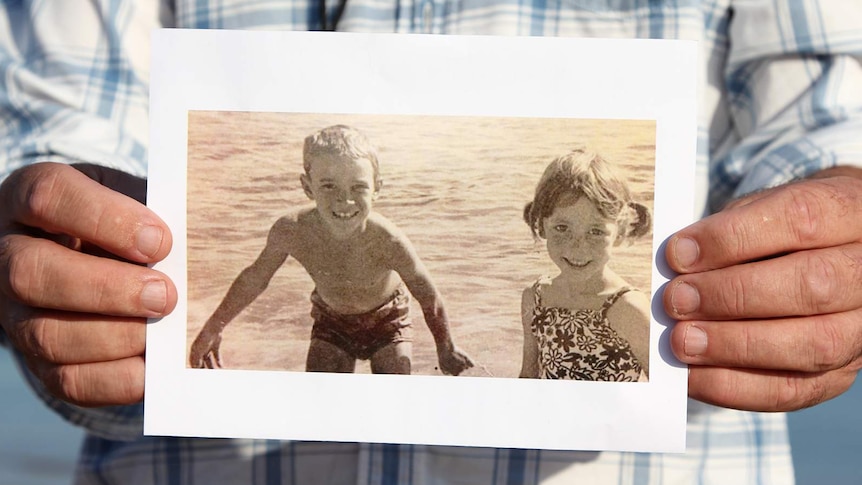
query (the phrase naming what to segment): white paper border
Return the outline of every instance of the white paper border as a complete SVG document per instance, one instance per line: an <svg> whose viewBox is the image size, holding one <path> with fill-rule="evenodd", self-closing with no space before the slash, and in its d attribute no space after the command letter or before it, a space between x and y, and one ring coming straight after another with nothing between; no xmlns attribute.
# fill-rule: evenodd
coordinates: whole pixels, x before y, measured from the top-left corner
<svg viewBox="0 0 862 485"><path fill-rule="evenodd" d="M647 119L657 121L656 154L654 253L660 253L663 239L692 221L696 132L696 43L682 41L521 38L403 35L165 30L154 32L151 90L150 206L173 230L174 250L157 268L172 277L181 298L174 313L148 326L145 416L145 434L158 435L390 442L558 449L682 452L685 446L687 371L671 355L667 341L669 323L656 302L651 327L650 382L643 385L499 378L460 378L425 376L349 375L259 371L213 371L186 369L186 192L187 112L193 110L541 117L604 119ZM653 268L653 295L668 279ZM551 411L540 411L543 403L551 403Z"/></svg>

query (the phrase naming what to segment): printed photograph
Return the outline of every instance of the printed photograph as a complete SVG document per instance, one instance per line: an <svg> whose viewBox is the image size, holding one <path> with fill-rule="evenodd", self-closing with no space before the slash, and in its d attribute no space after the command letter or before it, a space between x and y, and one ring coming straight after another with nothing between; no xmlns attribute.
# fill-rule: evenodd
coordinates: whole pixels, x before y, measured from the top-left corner
<svg viewBox="0 0 862 485"><path fill-rule="evenodd" d="M278 371L438 375L638 382L649 381L652 242L656 124L651 120L326 114L219 111L188 112L187 225L188 290L187 367Z"/></svg>

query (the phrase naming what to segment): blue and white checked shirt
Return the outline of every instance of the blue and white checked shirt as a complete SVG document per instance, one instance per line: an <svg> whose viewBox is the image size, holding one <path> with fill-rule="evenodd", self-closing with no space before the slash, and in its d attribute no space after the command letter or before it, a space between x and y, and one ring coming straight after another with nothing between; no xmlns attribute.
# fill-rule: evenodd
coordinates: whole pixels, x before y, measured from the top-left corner
<svg viewBox="0 0 862 485"><path fill-rule="evenodd" d="M862 148L862 3L852 0L348 0L336 28L345 31L660 38L694 39L701 42L698 180L704 210L714 210L736 195L787 181L836 164L861 164ZM363 444L309 443L250 440L179 439L141 436L142 406L82 410L50 398L31 377L27 377L47 404L70 421L89 430L75 480L82 484L407 484L732 484L790 484L793 480L784 416L722 410L691 402L688 432L688 453L676 455L572 452ZM332 28L340 8L337 0L166 0L63 0L14 0L0 3L0 179L21 166L40 160L89 161L114 167L142 176L146 173L149 33L155 27L317 30Z"/></svg>

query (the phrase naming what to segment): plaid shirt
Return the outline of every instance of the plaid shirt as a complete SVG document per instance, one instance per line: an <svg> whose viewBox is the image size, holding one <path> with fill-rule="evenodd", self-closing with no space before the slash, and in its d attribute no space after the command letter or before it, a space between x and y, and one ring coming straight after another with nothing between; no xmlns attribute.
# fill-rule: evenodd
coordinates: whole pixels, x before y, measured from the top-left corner
<svg viewBox="0 0 862 485"><path fill-rule="evenodd" d="M845 0L529 0L351 0L344 5L334 0L178 0L170 2L117 0L79 1L22 0L0 3L0 71L0 180L18 167L40 160L90 161L144 176L146 171L149 32L154 27L319 30L334 28L345 31L661 38L695 39L701 41L698 183L703 211L716 210L730 198L760 188L776 185L830 166L862 162L862 27L862 2ZM141 436L142 406L82 409L54 400L28 375L29 382L51 408L89 431L76 476L77 483L170 484L219 483L268 484L542 484L603 483L634 484L789 484L793 479L784 416L722 410L690 402L687 452L683 454L598 453L367 444L188 439Z"/></svg>

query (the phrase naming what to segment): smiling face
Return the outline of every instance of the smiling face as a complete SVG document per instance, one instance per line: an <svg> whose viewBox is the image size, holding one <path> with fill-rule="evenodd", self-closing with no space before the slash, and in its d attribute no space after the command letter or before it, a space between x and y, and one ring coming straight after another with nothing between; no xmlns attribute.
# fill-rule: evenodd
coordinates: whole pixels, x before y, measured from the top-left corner
<svg viewBox="0 0 862 485"><path fill-rule="evenodd" d="M355 159L333 156L322 156L316 158L310 166L309 172L301 176L302 185L308 197L315 201L317 210L323 222L336 238L342 239L364 230L372 208L373 200L377 197L380 183L377 179L374 168L370 160L363 158Z"/></svg>
<svg viewBox="0 0 862 485"><path fill-rule="evenodd" d="M576 277L582 280L601 276L610 258L611 248L618 243L618 227L615 221L607 219L588 198L582 196L576 199L563 200L542 223L549 256L561 271L561 275L568 277Z"/></svg>

